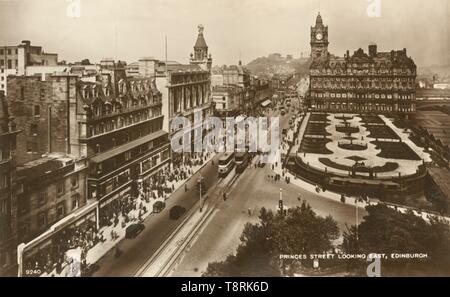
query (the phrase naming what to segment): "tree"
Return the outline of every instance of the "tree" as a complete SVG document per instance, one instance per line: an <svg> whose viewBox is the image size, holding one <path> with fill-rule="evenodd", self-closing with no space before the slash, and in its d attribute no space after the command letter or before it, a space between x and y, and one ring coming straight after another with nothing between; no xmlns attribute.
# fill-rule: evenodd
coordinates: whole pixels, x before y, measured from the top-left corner
<svg viewBox="0 0 450 297"><path fill-rule="evenodd" d="M382 259L382 269L384 274L401 275L410 275L414 274L423 275L450 275L450 228L447 222L440 219L432 218L428 222L409 211L405 214L381 204L366 207L368 214L358 226L358 230L353 226L347 230L344 234L343 248L345 252L352 253L385 253L389 259ZM424 259L393 259L389 256L393 253L402 254L411 254L420 253L427 254L428 257ZM360 267L367 266L367 263L359 263Z"/></svg>
<svg viewBox="0 0 450 297"><path fill-rule="evenodd" d="M332 243L339 235L337 224L331 216L324 218L317 215L304 200L301 206L289 209L285 215L261 208L259 222L255 224L247 223L240 238L241 242L238 247L235 255L229 255L225 261L210 263L204 276L280 276L297 269L298 261L280 260L278 255L283 254L320 253L328 251L333 247Z"/></svg>

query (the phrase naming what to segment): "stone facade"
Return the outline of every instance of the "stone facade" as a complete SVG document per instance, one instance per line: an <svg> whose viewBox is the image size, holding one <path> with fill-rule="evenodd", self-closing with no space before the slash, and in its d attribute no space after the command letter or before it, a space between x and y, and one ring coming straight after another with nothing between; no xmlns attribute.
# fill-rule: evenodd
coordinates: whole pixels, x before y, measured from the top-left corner
<svg viewBox="0 0 450 297"><path fill-rule="evenodd" d="M311 28L311 56L312 60L309 71L310 79L310 88L307 100L310 108L315 111L370 113L396 113L402 115L407 115L415 112L415 90L416 66L413 60L407 56L406 49L387 52L377 52L377 45L370 45L367 54L361 49L356 50L351 56L348 50L344 57L338 57L328 53L328 27L323 25L322 18L318 15L315 26Z"/></svg>
<svg viewBox="0 0 450 297"><path fill-rule="evenodd" d="M38 236L45 231L51 226L69 214L82 207L87 204L86 195L86 181L87 167L84 159L77 161L63 154L55 153L42 158L20 165L17 172L18 226L18 243L27 242Z"/></svg>
<svg viewBox="0 0 450 297"><path fill-rule="evenodd" d="M20 131L16 129L15 125L11 120L6 101L4 96L0 92L0 276L11 275L16 262L17 230L17 198L15 194L16 172L16 160L15 156L16 142L16 138Z"/></svg>
<svg viewBox="0 0 450 297"><path fill-rule="evenodd" d="M24 163L40 158L42 155L57 152L71 153L70 148L71 135L70 129L77 124L71 120L71 117L68 112L75 95L75 84L78 78L74 76L49 76L44 79L38 76L14 76L9 78L8 85L8 102L11 113L14 117L17 124L23 131L19 136L17 140L17 162Z"/></svg>
<svg viewBox="0 0 450 297"><path fill-rule="evenodd" d="M102 69L98 82L87 82L79 81L76 88L77 92L77 117L78 127L77 136L80 141L78 151L89 158L88 198L99 200L100 216L113 202L120 198L136 197L138 189L143 182L158 171L162 166L170 161L168 134L163 131L162 96L156 87L154 79L150 77L134 78L126 78L124 66L119 62L112 68Z"/></svg>

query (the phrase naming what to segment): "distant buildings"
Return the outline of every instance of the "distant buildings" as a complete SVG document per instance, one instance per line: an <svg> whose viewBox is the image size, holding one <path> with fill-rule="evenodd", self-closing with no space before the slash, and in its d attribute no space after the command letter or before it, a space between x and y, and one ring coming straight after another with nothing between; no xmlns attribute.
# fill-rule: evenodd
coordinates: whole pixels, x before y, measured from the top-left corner
<svg viewBox="0 0 450 297"><path fill-rule="evenodd" d="M233 65L227 66L225 65L221 67L216 66L212 70L212 86L225 85L233 85L245 88L249 87L250 83L250 72L246 68L242 66L242 62L240 60L238 65Z"/></svg>
<svg viewBox="0 0 450 297"><path fill-rule="evenodd" d="M58 54L46 53L43 51L41 46L32 46L30 41L24 40L22 43L16 46L0 46L0 91L7 93L6 87L8 75L33 75L31 74L27 74L27 67L46 66L58 66Z"/></svg>
<svg viewBox="0 0 450 297"><path fill-rule="evenodd" d="M245 92L244 88L238 86L232 85L217 85L213 87L212 95L212 101L214 104L216 112L220 115L225 116L234 116L239 111L239 107L245 99Z"/></svg>
<svg viewBox="0 0 450 297"><path fill-rule="evenodd" d="M308 97L308 102L311 109L317 111L367 113L371 112L382 113L395 113L405 115L414 113L416 109L415 104L416 97L415 90L416 66L413 60L407 56L406 49L387 52L379 52L376 45L370 45L367 54L360 48L351 55L348 50L344 57L337 57L328 53L328 27L324 26L320 13L317 17L315 26L311 28L311 55L312 61L309 72L310 76L310 89Z"/></svg>

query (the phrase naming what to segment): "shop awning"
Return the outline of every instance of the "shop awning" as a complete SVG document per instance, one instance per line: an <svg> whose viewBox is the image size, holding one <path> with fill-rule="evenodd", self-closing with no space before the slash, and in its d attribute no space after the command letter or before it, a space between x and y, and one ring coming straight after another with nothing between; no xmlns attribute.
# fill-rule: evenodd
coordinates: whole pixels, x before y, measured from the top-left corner
<svg viewBox="0 0 450 297"><path fill-rule="evenodd" d="M141 145L146 143L159 137L167 134L168 133L162 130L157 132L156 132L130 142L118 147L105 152L104 152L92 157L91 160L94 163L100 163L108 159L130 150Z"/></svg>

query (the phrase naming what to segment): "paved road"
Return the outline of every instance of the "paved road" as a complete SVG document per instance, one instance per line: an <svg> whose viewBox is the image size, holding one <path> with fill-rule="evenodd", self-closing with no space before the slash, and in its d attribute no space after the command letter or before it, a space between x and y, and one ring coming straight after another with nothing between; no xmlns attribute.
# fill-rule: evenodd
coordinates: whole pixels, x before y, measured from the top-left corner
<svg viewBox="0 0 450 297"><path fill-rule="evenodd" d="M257 220L257 213L262 206L274 209L278 206L279 188L283 188L283 196L285 203L288 207L300 204L297 200L299 192L319 215L325 216L330 214L338 221L340 229L344 228L345 223L354 224L355 220L355 211L354 207L317 196L294 185L281 182L274 182L266 177L272 172L267 164L265 168L247 169L237 181L226 202L219 203L219 210L183 259L174 274L178 276L189 276L200 275L210 261L221 260L230 253L234 252L239 242L240 235L246 222ZM131 240L125 239L119 245L123 253L118 259L114 255L114 250L105 255L99 262L100 268L93 276L132 276L146 260L150 258L161 244L182 221L183 217L175 221L169 218L169 209L175 205L179 205L190 210L198 200L198 195L195 189L195 182L199 176L198 172L189 182L189 189L186 193L183 187L176 191L167 202L166 208L162 213L150 215L145 221L146 229L136 238ZM217 182L217 157L214 158L214 165L208 164L201 170L208 188ZM291 114L288 113L279 120L282 128L286 127ZM247 211L249 207L254 214L249 218ZM269 115L278 115L278 111ZM364 213L360 211L361 218Z"/></svg>
<svg viewBox="0 0 450 297"><path fill-rule="evenodd" d="M275 182L267 177L272 171L269 164L263 168L248 168L240 177L230 194L229 199L218 206L219 210L184 256L181 262L171 276L200 276L209 262L223 260L229 254L234 253L240 241L240 236L246 222L256 222L259 211L262 207L270 208L274 210L278 207L279 189L283 188L283 201L288 208L301 204L297 199L299 194L308 202L317 214L323 216L332 215L337 222L341 231L346 229L346 224L350 225L355 224L356 218L355 207L349 204L345 204L321 197L291 184L287 184L283 181ZM280 120L280 126L286 125L289 113ZM359 210L359 221L366 214L364 210ZM247 215L249 207L252 211L252 216Z"/></svg>
<svg viewBox="0 0 450 297"><path fill-rule="evenodd" d="M96 263L101 267L93 276L133 276L137 270L145 261L151 257L161 244L183 220L184 216L176 220L169 219L169 211L173 206L178 205L183 207L187 210L191 209L200 198L195 188L196 181L200 173L198 172L188 182L188 189L187 193L182 186L166 201L166 207L161 213L149 215L144 222L146 229L134 239L125 239L119 243L120 248L123 252L121 256L117 258L114 255L114 248ZM208 188L215 184L217 180L217 155L214 159L214 165L210 162L201 169L201 173L205 178L205 183Z"/></svg>

